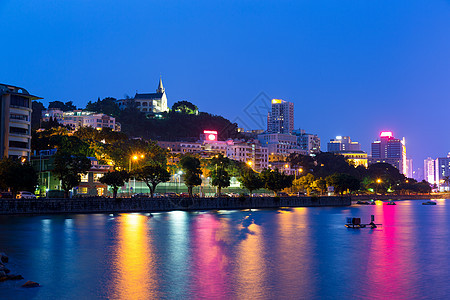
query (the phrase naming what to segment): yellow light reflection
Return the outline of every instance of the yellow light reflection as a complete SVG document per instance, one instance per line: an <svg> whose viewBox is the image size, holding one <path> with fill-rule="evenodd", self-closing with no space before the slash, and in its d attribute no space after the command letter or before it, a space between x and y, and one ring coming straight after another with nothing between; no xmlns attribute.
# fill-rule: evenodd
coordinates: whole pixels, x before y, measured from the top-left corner
<svg viewBox="0 0 450 300"><path fill-rule="evenodd" d="M118 242L113 260L113 269L116 273L114 284L113 299L152 299L159 298L157 286L158 284L153 266L155 265L154 259L150 246L152 243L148 235L148 230L147 225L148 217L137 214L123 214L118 217Z"/></svg>

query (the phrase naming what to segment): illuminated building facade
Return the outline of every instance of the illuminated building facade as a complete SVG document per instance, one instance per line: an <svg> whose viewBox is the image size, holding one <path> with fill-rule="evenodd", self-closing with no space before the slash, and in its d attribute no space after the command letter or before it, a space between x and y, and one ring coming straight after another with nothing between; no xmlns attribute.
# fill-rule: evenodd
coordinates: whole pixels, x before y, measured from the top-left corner
<svg viewBox="0 0 450 300"><path fill-rule="evenodd" d="M282 161L288 156L293 153L307 155L308 153L307 151L300 148L297 140L297 136L289 134L273 133L267 133L258 135L258 139L263 147L267 147L269 156L269 161Z"/></svg>
<svg viewBox="0 0 450 300"><path fill-rule="evenodd" d="M31 124L32 100L39 99L43 99L36 96L31 95L23 88L4 84L0 84L0 157L8 157L29 160L31 149Z"/></svg>
<svg viewBox="0 0 450 300"><path fill-rule="evenodd" d="M371 156L369 159L369 165L377 163L386 163L390 164L399 170L401 174L407 175L407 166L406 151L405 138L401 139L397 139L393 136L392 132L380 132L380 139L372 143L371 150Z"/></svg>
<svg viewBox="0 0 450 300"><path fill-rule="evenodd" d="M146 114L156 114L169 111L167 103L167 97L163 85L161 77L155 93L136 93L134 98L128 99L121 99L116 101L120 109L124 109L129 106L134 106L142 112Z"/></svg>
<svg viewBox="0 0 450 300"><path fill-rule="evenodd" d="M356 151L361 151L361 145L357 142L352 141L350 137L348 136L337 136L336 139L332 139L328 142L327 147L327 152L332 152L351 151L349 152Z"/></svg>
<svg viewBox="0 0 450 300"><path fill-rule="evenodd" d="M274 133L291 134L294 128L294 103L290 102L279 99L272 99L271 106L271 110L268 114L267 133Z"/></svg>
<svg viewBox="0 0 450 300"><path fill-rule="evenodd" d="M42 112L42 121L47 123L50 119L54 119L63 125L69 127L73 130L76 130L81 127L92 127L97 129L108 128L114 131L120 131L121 129L120 123L116 122L115 118L105 114L101 113L97 113L86 111L80 110L68 111L64 112L59 109L50 109Z"/></svg>
<svg viewBox="0 0 450 300"><path fill-rule="evenodd" d="M436 186L440 191L450 191L450 182L447 181L450 179L450 152L447 157L443 157L435 159L428 157L424 162L424 179L431 184Z"/></svg>

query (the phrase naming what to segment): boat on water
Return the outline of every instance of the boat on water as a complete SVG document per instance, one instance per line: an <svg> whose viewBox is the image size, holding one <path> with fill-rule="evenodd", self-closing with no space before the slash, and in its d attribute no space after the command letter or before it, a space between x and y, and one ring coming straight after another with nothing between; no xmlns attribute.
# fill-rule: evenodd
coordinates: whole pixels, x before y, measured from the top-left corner
<svg viewBox="0 0 450 300"><path fill-rule="evenodd" d="M363 201L359 200L355 203L361 205L370 205L370 202L367 201Z"/></svg>
<svg viewBox="0 0 450 300"><path fill-rule="evenodd" d="M428 202L423 202L422 205L436 205L437 203L433 201L426 201Z"/></svg>
<svg viewBox="0 0 450 300"><path fill-rule="evenodd" d="M386 204L389 205L395 205L397 204L393 201L391 200Z"/></svg>
<svg viewBox="0 0 450 300"><path fill-rule="evenodd" d="M374 221L374 215L371 215L371 222L368 224L362 224L360 218L348 217L347 216L347 221L345 225L345 227L353 229L368 228L374 229L383 224L375 224Z"/></svg>

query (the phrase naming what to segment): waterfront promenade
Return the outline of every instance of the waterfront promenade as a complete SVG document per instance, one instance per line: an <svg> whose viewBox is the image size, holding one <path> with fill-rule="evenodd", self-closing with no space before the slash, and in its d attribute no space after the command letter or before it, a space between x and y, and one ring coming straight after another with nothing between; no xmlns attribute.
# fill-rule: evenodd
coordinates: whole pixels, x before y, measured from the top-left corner
<svg viewBox="0 0 450 300"><path fill-rule="evenodd" d="M111 198L88 198L66 199L4 199L0 201L0 215L17 214L38 214L61 213L108 213L131 212L148 212L182 210L209 210L242 209L274 208L283 207L306 207L329 206L347 206L351 205L351 199L348 197L248 197L244 199L238 198L153 198L119 198L115 200Z"/></svg>

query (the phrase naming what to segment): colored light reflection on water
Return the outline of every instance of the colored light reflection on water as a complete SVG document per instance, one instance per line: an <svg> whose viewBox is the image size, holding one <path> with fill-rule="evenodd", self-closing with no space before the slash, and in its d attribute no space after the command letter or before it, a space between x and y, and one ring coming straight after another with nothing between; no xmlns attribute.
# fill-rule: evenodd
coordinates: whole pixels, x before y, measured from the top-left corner
<svg viewBox="0 0 450 300"><path fill-rule="evenodd" d="M445 299L449 295L450 261L450 206L446 200L437 200L437 206L423 206L421 201L398 201L396 205L377 205L334 208L284 208L277 210L216 211L206 212L173 212L149 214L137 214L46 216L20 216L0 217L0 248L10 256L9 269L43 285L40 289L22 290L19 282L0 283L1 299L89 299L93 298L112 299L243 299L287 298L292 299L356 298L363 299ZM376 229L348 229L343 226L347 217L360 217L363 223L369 223L371 214L375 216L375 222L384 224Z"/></svg>

